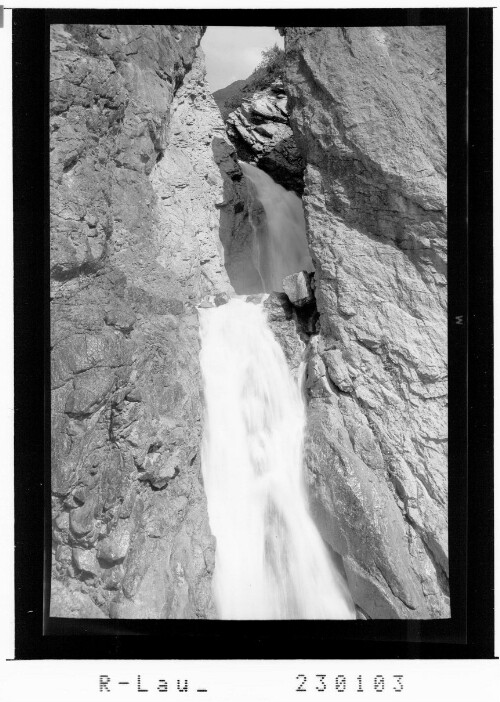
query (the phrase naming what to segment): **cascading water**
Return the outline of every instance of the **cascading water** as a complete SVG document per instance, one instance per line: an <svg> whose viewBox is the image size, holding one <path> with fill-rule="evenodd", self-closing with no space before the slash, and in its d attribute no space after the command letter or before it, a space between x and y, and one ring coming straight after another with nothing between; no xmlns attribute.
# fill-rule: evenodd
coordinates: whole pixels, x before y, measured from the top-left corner
<svg viewBox="0 0 500 702"><path fill-rule="evenodd" d="M282 279L288 275L303 270L310 272L315 271L309 252L305 232L305 224L302 203L299 197L293 192L287 190L277 183L265 172L254 166L240 161L240 166L245 176L252 185L255 196L264 209L266 217L266 231L264 236L262 231L254 231L258 245L258 259L255 263L263 280L265 292L282 291ZM250 222L252 223L250 211Z"/></svg>
<svg viewBox="0 0 500 702"><path fill-rule="evenodd" d="M289 371L284 354L267 323L263 305L234 299L221 307L200 310L202 350L200 355L205 394L205 421L202 451L202 467L211 527L217 541L213 586L218 615L225 619L355 619L353 604L342 577L336 570L308 511L302 456L305 410L301 390Z"/></svg>

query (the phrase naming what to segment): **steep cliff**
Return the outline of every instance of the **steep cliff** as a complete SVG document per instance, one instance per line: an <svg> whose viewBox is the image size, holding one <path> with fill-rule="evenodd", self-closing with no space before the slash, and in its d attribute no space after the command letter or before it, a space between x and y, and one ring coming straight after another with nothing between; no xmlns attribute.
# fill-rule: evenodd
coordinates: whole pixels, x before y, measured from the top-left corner
<svg viewBox="0 0 500 702"><path fill-rule="evenodd" d="M201 409L197 304L204 295L233 291L224 269L217 203L223 202L223 180L212 155L212 140L225 134L220 115L204 81L203 59L198 50L202 27L69 25L51 27L51 274L53 559L52 616L198 618L214 616L210 587L215 545L209 529L199 458Z"/></svg>
<svg viewBox="0 0 500 702"><path fill-rule="evenodd" d="M306 456L312 507L323 537L342 558L351 592L358 607L371 618L436 618L449 616L447 506L446 170L445 35L443 27L285 28L286 82L293 135L306 163L304 205L309 246L316 269L315 292L320 319L320 333L310 342L308 370L309 402Z"/></svg>

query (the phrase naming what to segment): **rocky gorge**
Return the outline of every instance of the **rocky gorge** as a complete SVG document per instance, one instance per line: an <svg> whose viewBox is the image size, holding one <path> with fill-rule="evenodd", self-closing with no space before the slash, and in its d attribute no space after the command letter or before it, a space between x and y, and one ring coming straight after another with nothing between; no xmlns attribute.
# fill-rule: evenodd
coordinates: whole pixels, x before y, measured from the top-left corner
<svg viewBox="0 0 500 702"><path fill-rule="evenodd" d="M269 322L293 371L306 359L307 424L305 453L310 509L321 536L342 569L360 618L438 618L449 617L446 432L446 149L444 29L438 27L286 28L284 78L231 92L231 110L225 109L225 94L211 96L205 77L201 26L54 25L51 37L51 318L53 566L51 596L51 616L91 618L217 618L211 587L217 544L211 532L200 464L203 411L198 306L223 303L236 294L262 292L256 260L255 226L265 227L265 216L237 160L252 162L302 198L313 275L298 271L265 301Z"/></svg>

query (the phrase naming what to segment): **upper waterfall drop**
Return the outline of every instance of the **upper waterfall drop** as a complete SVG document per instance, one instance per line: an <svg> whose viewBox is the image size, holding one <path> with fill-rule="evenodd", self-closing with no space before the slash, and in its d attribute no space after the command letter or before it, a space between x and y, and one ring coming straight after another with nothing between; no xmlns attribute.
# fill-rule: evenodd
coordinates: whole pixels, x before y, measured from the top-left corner
<svg viewBox="0 0 500 702"><path fill-rule="evenodd" d="M268 325L263 306L234 299L220 307L200 310L200 327L202 346L200 357L204 381L205 415L202 449L202 468L211 528L217 542L213 587L218 615L223 619L355 619L354 606L342 577L337 571L309 514L303 468L303 438L305 423L305 406L300 388L291 375L282 350Z"/></svg>
<svg viewBox="0 0 500 702"><path fill-rule="evenodd" d="M265 172L253 165L240 161L239 163L244 175L252 185L255 197L263 207L266 217L267 232L257 230L254 232L258 246L256 266L263 282L265 292L283 292L282 281L286 276L301 270L313 272L314 268L309 252L305 228L305 221L301 199L293 192L287 190L277 183Z"/></svg>

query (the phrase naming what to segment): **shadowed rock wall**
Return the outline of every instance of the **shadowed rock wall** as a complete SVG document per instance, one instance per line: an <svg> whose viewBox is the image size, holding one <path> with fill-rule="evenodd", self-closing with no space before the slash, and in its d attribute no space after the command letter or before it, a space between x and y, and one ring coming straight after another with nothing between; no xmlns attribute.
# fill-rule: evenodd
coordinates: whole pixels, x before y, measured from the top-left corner
<svg viewBox="0 0 500 702"><path fill-rule="evenodd" d="M309 244L316 270L315 284L321 331L309 346L308 382L309 394L307 460L312 509L325 540L342 556L353 600L371 618L429 618L449 616L447 502L446 170L445 51L444 27L350 28L309 28L284 29L290 118L295 140L306 162L304 204Z"/></svg>
<svg viewBox="0 0 500 702"><path fill-rule="evenodd" d="M243 174L235 147L226 137L215 137L212 144L214 158L220 170L224 185L224 199L216 205L220 212L220 226L219 233L224 252L225 267L232 285L237 294L263 292L263 281L259 272L259 247L256 232L258 228L261 232L266 229L265 213L261 204L254 196L252 185Z"/></svg>
<svg viewBox="0 0 500 702"><path fill-rule="evenodd" d="M51 28L51 219L52 467L54 551L51 609L52 616L142 618L202 618L214 616L210 588L215 542L210 533L200 473L201 378L198 361L199 343L196 305L203 295L232 291L223 265L217 205L223 198L223 182L212 153L212 140L225 129L204 80L203 58L197 53L202 27L58 25Z"/></svg>

